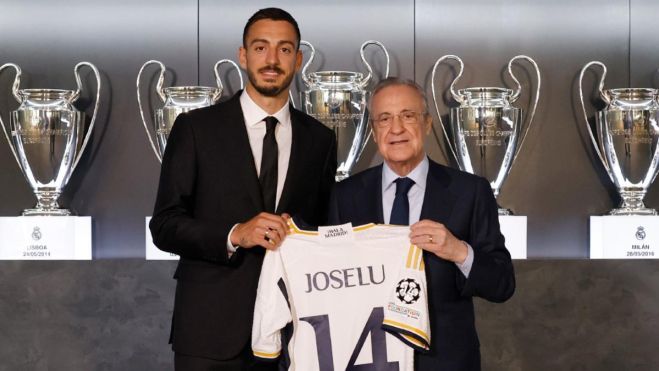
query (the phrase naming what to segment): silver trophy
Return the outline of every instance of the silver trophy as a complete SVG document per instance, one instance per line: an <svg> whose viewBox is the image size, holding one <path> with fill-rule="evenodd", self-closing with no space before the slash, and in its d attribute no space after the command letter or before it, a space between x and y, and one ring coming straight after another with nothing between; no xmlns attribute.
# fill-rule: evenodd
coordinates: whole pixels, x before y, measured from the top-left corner
<svg viewBox="0 0 659 371"><path fill-rule="evenodd" d="M88 62L80 62L74 68L74 74L77 84L77 90L45 89L20 89L21 70L16 64L8 63L0 67L0 73L6 68L12 67L16 72L12 93L20 105L17 109L11 112L10 130L7 129L0 115L0 124L14 156L37 198L37 206L33 209L27 209L22 212L24 216L42 215L53 216L72 215L69 210L59 208L57 200L77 165L92 133L98 109L101 84L100 75L96 67ZM77 110L73 105L80 95L82 86L79 70L83 66L89 67L95 73L97 88L94 110L89 127L85 134L85 114Z"/></svg>
<svg viewBox="0 0 659 371"><path fill-rule="evenodd" d="M223 89L219 71L220 64L228 63L233 65L239 74L241 90L244 86L239 66L234 62L228 59L224 59L217 62L214 66L214 70L217 87L195 86L175 86L163 88L165 69L164 64L156 60L148 60L139 71L136 84L137 90L137 98L143 125L152 148L157 158L161 163L168 137L176 118L180 114L191 110L208 106L215 104L221 96ZM141 76L146 67L152 64L159 64L160 72L156 87L156 92L164 104L161 108L155 109L154 120L154 129L156 140L150 130L146 120L140 94L141 90L140 86Z"/></svg>
<svg viewBox="0 0 659 371"><path fill-rule="evenodd" d="M489 181L495 197L499 194L500 189L508 174L522 146L524 140L533 121L539 98L541 80L539 68L532 58L522 55L515 56L509 61L507 71L517 87L515 90L496 87L476 87L461 89L456 92L454 87L464 71L464 65L461 59L454 55L446 55L437 60L432 71L432 94L438 117L447 143L461 170L484 177ZM456 60L460 66L459 73L450 86L451 96L461 105L450 109L450 128L446 128L441 118L435 86L435 76L438 65L448 59ZM530 116L527 122L523 120L522 110L512 105L520 97L521 85L511 70L513 63L521 59L528 61L536 71L537 86ZM512 211L499 207L499 215L510 215ZM447 135L450 130L451 138Z"/></svg>
<svg viewBox="0 0 659 371"><path fill-rule="evenodd" d="M302 103L307 114L312 116L334 131L337 139L337 159L338 165L335 180L340 181L348 177L363 151L370 136L368 121L367 103L370 93L366 88L372 77L373 73L372 68L365 58L364 51L368 45L377 45L383 50L386 58L386 66L385 79L389 73L389 55L384 45L378 41L370 40L363 43L360 49L361 58L368 72L365 76L360 72L338 71L323 71L307 73L308 68L314 59L315 50L311 44L305 41L300 43L311 49L311 55L302 70L302 78L308 90L302 93Z"/></svg>
<svg viewBox="0 0 659 371"><path fill-rule="evenodd" d="M622 199L620 207L610 211L610 215L658 215L656 210L644 207L643 199L649 187L659 171L659 89L633 88L604 89L604 80L608 71L603 63L596 61L591 61L582 68L579 79L579 93L585 121L589 135L596 152ZM596 114L596 122L597 140L589 124L583 96L582 82L585 71L593 65L600 66L603 72L598 85L599 96L608 105Z"/></svg>

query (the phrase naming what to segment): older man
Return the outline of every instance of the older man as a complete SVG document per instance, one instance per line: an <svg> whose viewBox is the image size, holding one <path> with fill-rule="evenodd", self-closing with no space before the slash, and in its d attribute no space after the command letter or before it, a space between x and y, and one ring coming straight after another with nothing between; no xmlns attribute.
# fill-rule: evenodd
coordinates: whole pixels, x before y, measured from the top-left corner
<svg viewBox="0 0 659 371"><path fill-rule="evenodd" d="M419 370L480 370L480 352L474 317L472 296L478 296L494 302L503 302L512 296L515 286L513 266L499 227L497 206L489 184L485 179L440 165L428 159L424 149L424 140L431 130L432 120L428 112L423 90L414 82L397 78L388 78L378 84L371 99L370 112L375 141L385 163L355 175L336 185L330 201L330 224L340 224L350 222L356 225L374 222L378 223L410 225L410 241L423 249L427 275L432 342L429 354L417 354L415 368Z"/></svg>

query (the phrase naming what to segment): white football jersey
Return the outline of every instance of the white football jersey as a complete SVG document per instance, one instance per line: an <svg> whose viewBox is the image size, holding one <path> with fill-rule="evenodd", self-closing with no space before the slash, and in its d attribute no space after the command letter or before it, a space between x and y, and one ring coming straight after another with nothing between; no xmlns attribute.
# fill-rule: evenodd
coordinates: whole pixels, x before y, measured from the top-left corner
<svg viewBox="0 0 659 371"><path fill-rule="evenodd" d="M379 370L396 371L413 370L414 349L427 350L430 343L425 274L421 248L409 244L409 227L370 224L354 228L349 224L340 226L320 227L318 232L301 230L291 222L291 231L280 248L266 253L260 277L255 307L252 335L252 348L255 356L264 359L276 359L286 347L288 370L307 371ZM286 336L281 335L285 326L290 333Z"/></svg>

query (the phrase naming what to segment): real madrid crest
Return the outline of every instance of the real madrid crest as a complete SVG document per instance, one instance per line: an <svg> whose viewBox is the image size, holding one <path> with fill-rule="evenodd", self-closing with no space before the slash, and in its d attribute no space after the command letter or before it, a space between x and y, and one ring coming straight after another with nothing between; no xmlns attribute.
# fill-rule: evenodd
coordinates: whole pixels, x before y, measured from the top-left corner
<svg viewBox="0 0 659 371"><path fill-rule="evenodd" d="M42 238L42 234L39 227L37 226L36 225L33 229L31 236L34 241L38 241Z"/></svg>
<svg viewBox="0 0 659 371"><path fill-rule="evenodd" d="M644 240L646 237L646 233L643 226L639 226L636 231L635 236L637 240Z"/></svg>

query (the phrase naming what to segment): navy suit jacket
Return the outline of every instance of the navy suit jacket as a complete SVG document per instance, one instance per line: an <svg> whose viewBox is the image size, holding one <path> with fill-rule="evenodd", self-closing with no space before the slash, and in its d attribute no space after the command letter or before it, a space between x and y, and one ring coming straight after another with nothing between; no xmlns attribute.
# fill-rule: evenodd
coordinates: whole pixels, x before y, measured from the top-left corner
<svg viewBox="0 0 659 371"><path fill-rule="evenodd" d="M235 357L249 344L257 285L264 253L264 248L240 249L229 258L226 246L228 233L235 223L245 222L264 210L258 177L239 100L240 92L228 101L179 115L172 129L163 158L159 188L150 228L155 245L162 250L180 255L180 260L174 276L177 280L171 338L174 350L180 354L222 360ZM288 170L276 213L288 213L315 225L324 223L327 215L327 205L336 169L336 141L333 132L310 116L291 108L292 140Z"/></svg>
<svg viewBox="0 0 659 371"><path fill-rule="evenodd" d="M442 223L458 238L470 244L474 252L474 259L468 280L460 271L455 264L424 251L424 259L427 277L431 333L431 348L427 354L416 353L415 369L423 371L464 370L480 370L480 357L479 344L475 324L472 297L476 296L495 302L503 302L512 296L515 286L514 272L509 252L505 247L498 220L497 205L490 186L485 179L457 170L430 161L426 187L420 218ZM340 224L351 222L355 225L384 222L382 207L382 164L355 175L335 185L330 201L329 224Z"/></svg>

